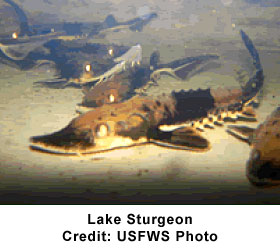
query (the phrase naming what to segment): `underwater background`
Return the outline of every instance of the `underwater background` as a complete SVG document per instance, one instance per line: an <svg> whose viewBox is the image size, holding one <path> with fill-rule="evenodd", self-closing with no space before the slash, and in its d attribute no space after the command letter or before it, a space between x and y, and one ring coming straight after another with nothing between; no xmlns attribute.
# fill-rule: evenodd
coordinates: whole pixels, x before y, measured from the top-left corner
<svg viewBox="0 0 280 250"><path fill-rule="evenodd" d="M226 133L225 128L218 127L213 130L206 130L205 135L212 145L212 149L204 153L196 153L159 147L152 145L116 150L84 157L67 157L42 154L29 150L29 140L31 136L51 133L65 126L76 116L75 107L81 100L83 95L81 90L76 88L54 89L34 84L54 77L54 69L47 64L28 71L21 71L6 65L0 64L0 185L0 203L71 204L141 203L216 204L280 204L280 187L260 189L251 185L245 175L246 163L249 157L250 147ZM15 1L25 12L31 25L58 22L101 22L111 13L117 20L123 21L155 11L159 15L149 23L139 33L128 30L107 33L105 37L97 37L95 41L130 46L141 44L143 51L143 61L148 61L152 51L159 50L162 62L167 62L183 56L195 56L207 53L220 55L219 61L208 65L208 68L185 81L179 81L167 76L161 78L158 86L154 86L149 89L149 94L169 93L174 90L203 88L236 87L240 86L236 72L241 70L249 75L253 71L251 59L243 44L238 31L242 28L249 36L259 52L265 75L265 85L261 98L261 104L257 110L258 122L249 125L256 128L280 103L280 30L280 3L275 0L206 0L132 1L116 0L112 1L90 0L20 0ZM12 32L14 23L9 22L7 12L0 10L0 33Z"/></svg>

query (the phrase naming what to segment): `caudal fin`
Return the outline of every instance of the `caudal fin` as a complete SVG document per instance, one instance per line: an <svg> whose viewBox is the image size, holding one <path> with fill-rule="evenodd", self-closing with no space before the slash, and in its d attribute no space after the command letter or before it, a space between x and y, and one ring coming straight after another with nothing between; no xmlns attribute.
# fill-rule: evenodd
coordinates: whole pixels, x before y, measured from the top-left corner
<svg viewBox="0 0 280 250"><path fill-rule="evenodd" d="M259 54L254 45L252 41L248 36L243 30L240 30L241 37L253 60L253 63L255 67L255 72L254 74L245 85L246 86L242 87L243 93L243 103L249 103L255 98L262 88L264 83L264 78L263 69L260 60Z"/></svg>
<svg viewBox="0 0 280 250"><path fill-rule="evenodd" d="M253 62L256 68L256 70L263 70L262 67L259 56L258 52L255 47L252 41L248 36L243 30L240 30L240 34L245 45L253 59Z"/></svg>

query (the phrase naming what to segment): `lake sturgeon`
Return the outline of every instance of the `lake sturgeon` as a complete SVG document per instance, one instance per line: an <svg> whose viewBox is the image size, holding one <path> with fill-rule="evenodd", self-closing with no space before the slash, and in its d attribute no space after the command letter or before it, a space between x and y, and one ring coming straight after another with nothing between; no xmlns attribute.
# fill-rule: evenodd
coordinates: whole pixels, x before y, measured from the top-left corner
<svg viewBox="0 0 280 250"><path fill-rule="evenodd" d="M204 90L203 89L174 92L170 95L162 95L157 98L137 95L122 103L106 104L93 110L81 115L70 122L66 127L55 133L30 138L30 149L56 154L75 155L89 154L124 147L146 144L151 143L172 148L189 150L201 152L211 149L210 142L202 135L202 131L206 128L212 128L216 125L221 125L228 120L251 120L256 118L253 109L250 105L261 89L264 81L263 72L258 53L249 37L241 30L241 36L245 45L252 56L255 68L255 73L241 89L230 89L215 91L209 88ZM177 125L176 129L169 131L163 130L163 125L173 125Z"/></svg>

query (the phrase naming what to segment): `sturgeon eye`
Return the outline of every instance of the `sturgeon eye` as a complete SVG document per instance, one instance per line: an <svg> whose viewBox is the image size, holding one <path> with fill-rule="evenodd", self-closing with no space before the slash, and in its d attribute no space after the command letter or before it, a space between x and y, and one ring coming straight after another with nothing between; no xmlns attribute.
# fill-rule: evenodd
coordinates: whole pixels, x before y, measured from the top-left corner
<svg viewBox="0 0 280 250"><path fill-rule="evenodd" d="M115 98L113 94L110 94L109 97L109 102L112 103L115 101Z"/></svg>
<svg viewBox="0 0 280 250"><path fill-rule="evenodd" d="M16 33L15 31L12 35L12 36L13 39L17 39L18 37L17 31Z"/></svg>
<svg viewBox="0 0 280 250"><path fill-rule="evenodd" d="M108 51L108 54L111 56L115 55L114 54L114 52L112 48L111 47Z"/></svg>
<svg viewBox="0 0 280 250"><path fill-rule="evenodd" d="M100 124L102 125L98 125L96 129L96 133L97 137L104 137L108 135L109 133L109 127L105 124Z"/></svg>
<svg viewBox="0 0 280 250"><path fill-rule="evenodd" d="M86 64L85 66L85 70L86 72L90 72L92 68L90 64Z"/></svg>

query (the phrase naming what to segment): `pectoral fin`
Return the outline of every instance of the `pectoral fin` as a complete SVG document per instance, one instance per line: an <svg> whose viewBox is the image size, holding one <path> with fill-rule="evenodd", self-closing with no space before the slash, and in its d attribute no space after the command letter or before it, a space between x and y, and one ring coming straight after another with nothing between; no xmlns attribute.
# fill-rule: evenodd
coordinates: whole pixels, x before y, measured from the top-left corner
<svg viewBox="0 0 280 250"><path fill-rule="evenodd" d="M193 75L195 70L196 71L200 69L204 63L203 61L199 60L184 65L174 69L174 73L176 76L177 77L182 80L186 80L192 73Z"/></svg>
<svg viewBox="0 0 280 250"><path fill-rule="evenodd" d="M189 57L173 61L167 64L164 64L158 65L158 69L154 71L152 75L159 75L166 74L178 79L183 80L185 80L192 75L193 75L201 70L203 66L205 66L209 61L214 59L218 59L218 56L212 55L204 55L206 56L194 57Z"/></svg>
<svg viewBox="0 0 280 250"><path fill-rule="evenodd" d="M171 148L188 150L195 151L205 151L210 149L210 144L208 140L201 136L199 132L192 128L188 127L184 127L171 131L158 131L158 133L156 137L152 142L160 146L170 147Z"/></svg>
<svg viewBox="0 0 280 250"><path fill-rule="evenodd" d="M229 127L228 125L227 131L228 133L236 138L245 142L249 144L251 144L251 140L252 140L255 129L246 126L230 125Z"/></svg>
<svg viewBox="0 0 280 250"><path fill-rule="evenodd" d="M174 69L170 68L161 68L157 70L154 71L151 75L151 79L155 81L159 79L161 75L168 75L172 77L176 78L180 80L186 80L187 78L196 67L197 69L197 62L194 62L186 64Z"/></svg>
<svg viewBox="0 0 280 250"><path fill-rule="evenodd" d="M33 83L37 86L35 87L45 87L55 89L64 89L70 86L79 88L77 87L80 87L74 84L69 84L66 80L58 78L56 78L52 79L43 81L38 81Z"/></svg>

